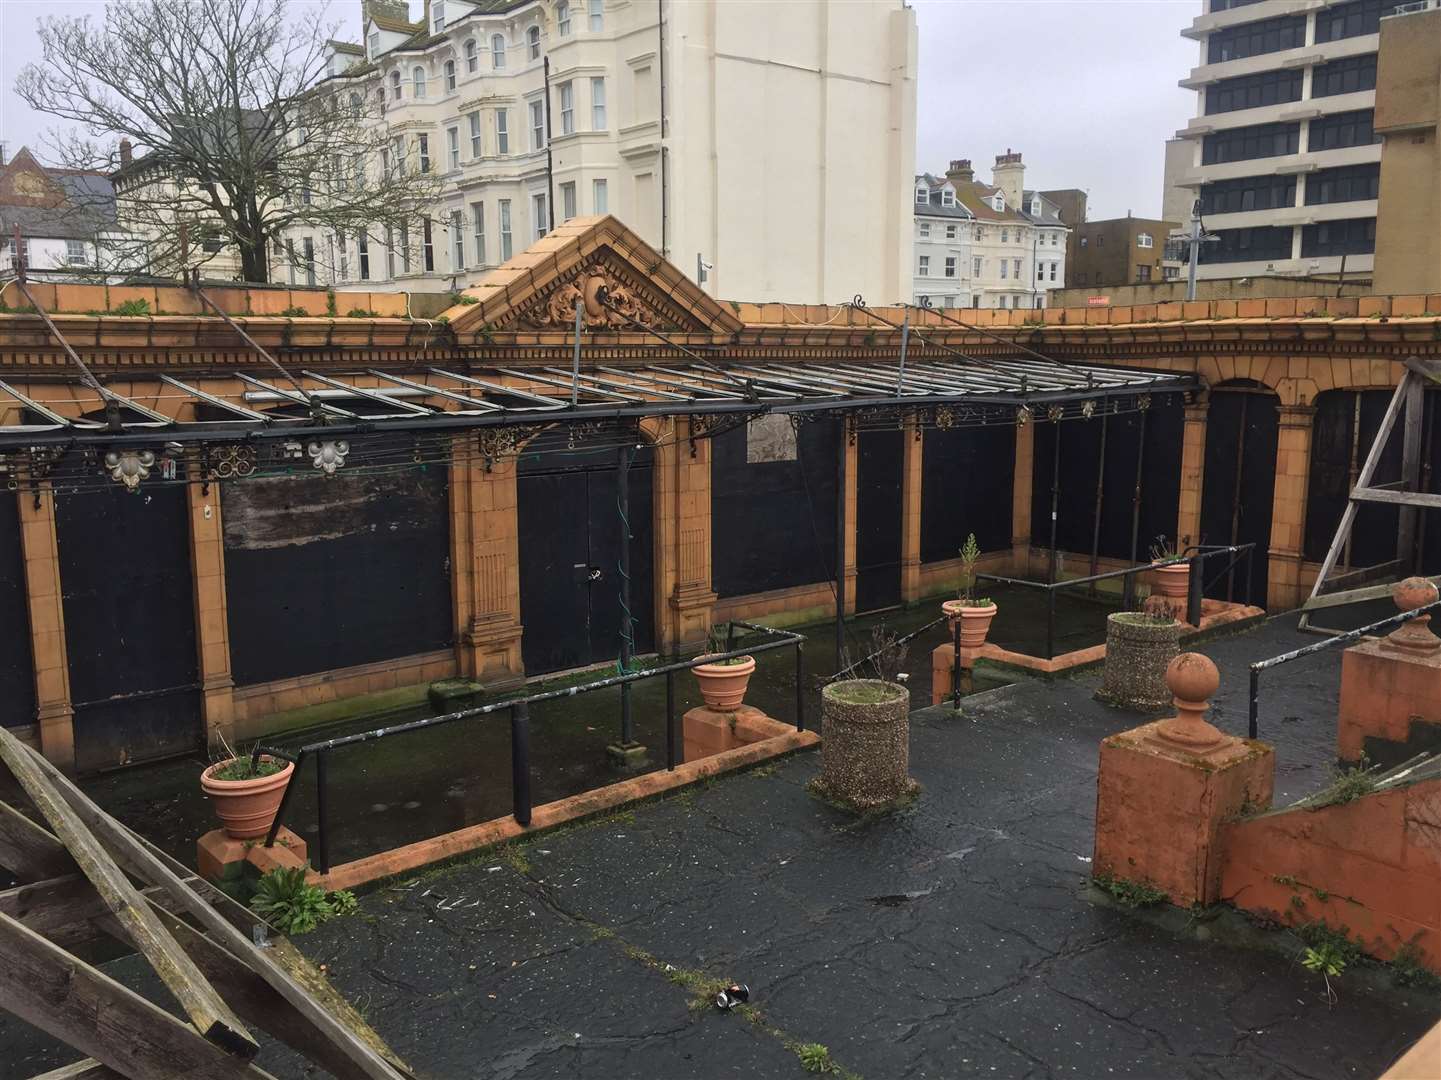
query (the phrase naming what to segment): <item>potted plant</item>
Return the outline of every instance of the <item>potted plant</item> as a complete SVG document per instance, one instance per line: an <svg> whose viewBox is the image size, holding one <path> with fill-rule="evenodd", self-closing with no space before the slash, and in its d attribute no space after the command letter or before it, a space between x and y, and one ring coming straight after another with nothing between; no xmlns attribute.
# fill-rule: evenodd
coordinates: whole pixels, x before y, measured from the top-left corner
<svg viewBox="0 0 1441 1080"><path fill-rule="evenodd" d="M236 839L253 839L267 833L274 819L287 786L294 771L294 763L267 755L236 755L222 739L223 757L202 771L201 788L210 799L226 833Z"/></svg>
<svg viewBox="0 0 1441 1080"><path fill-rule="evenodd" d="M812 782L813 790L826 799L859 810L871 810L901 801L918 788L908 775L909 722L910 694L903 681L907 646L882 625L872 631L870 655L858 664L846 663L851 676L830 682L822 688L822 766L820 776Z"/></svg>
<svg viewBox="0 0 1441 1080"><path fill-rule="evenodd" d="M1101 687L1094 693L1097 699L1114 706L1142 712L1157 712L1168 708L1172 702L1172 694L1166 682L1167 667L1177 654L1181 625L1173 616L1169 601L1162 596L1154 595L1145 601L1143 610L1115 612L1107 617L1106 649Z"/></svg>
<svg viewBox="0 0 1441 1080"><path fill-rule="evenodd" d="M1165 535L1159 535L1150 550L1156 591L1159 595L1168 599L1185 601L1189 594L1190 562L1176 550Z"/></svg>
<svg viewBox="0 0 1441 1080"><path fill-rule="evenodd" d="M753 656L748 655L699 664L692 669L707 707L715 712L733 712L741 706L751 676L757 667ZM727 651L723 641L717 638L713 632L708 632L706 656L722 654Z"/></svg>
<svg viewBox="0 0 1441 1080"><path fill-rule="evenodd" d="M973 591L976 580L976 564L981 553L973 532L967 538L959 553L962 569L961 586L957 599L945 601L942 605L943 613L947 616L952 635L955 629L956 619L960 619L962 647L978 647L984 643L991 623L997 612L997 605L987 597L976 598Z"/></svg>

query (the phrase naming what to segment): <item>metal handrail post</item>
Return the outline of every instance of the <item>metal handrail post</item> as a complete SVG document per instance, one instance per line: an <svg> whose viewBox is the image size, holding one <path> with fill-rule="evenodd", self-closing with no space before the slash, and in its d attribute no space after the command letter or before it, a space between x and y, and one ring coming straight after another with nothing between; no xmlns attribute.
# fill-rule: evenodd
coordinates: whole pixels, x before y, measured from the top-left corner
<svg viewBox="0 0 1441 1080"><path fill-rule="evenodd" d="M1046 660L1054 659L1055 622L1056 618L1055 602L1056 588L1047 588L1047 620L1046 643Z"/></svg>
<svg viewBox="0 0 1441 1080"><path fill-rule="evenodd" d="M327 751L321 751L316 756L317 803L317 870L322 875L327 873L330 867L328 837L328 788Z"/></svg>
<svg viewBox="0 0 1441 1080"><path fill-rule="evenodd" d="M795 644L796 715L796 731L805 731L804 671L804 659L802 642L799 638Z"/></svg>
<svg viewBox="0 0 1441 1080"><path fill-rule="evenodd" d="M1260 668L1252 667L1249 672L1248 734L1248 738L1254 740L1258 738L1258 720L1259 686Z"/></svg>
<svg viewBox="0 0 1441 1080"><path fill-rule="evenodd" d="M666 695L666 736L667 770L673 770L677 765L674 673L668 670L665 675Z"/></svg>
<svg viewBox="0 0 1441 1080"><path fill-rule="evenodd" d="M1126 611L1131 611L1134 605L1135 593L1135 573L1128 573L1123 576L1123 582L1121 602L1121 610Z"/></svg>
<svg viewBox="0 0 1441 1080"><path fill-rule="evenodd" d="M1187 622L1199 629L1201 621L1203 582L1206 553L1192 554L1189 560L1190 569L1188 581L1187 612Z"/></svg>
<svg viewBox="0 0 1441 1080"><path fill-rule="evenodd" d="M291 781L287 784L263 846L269 848L273 846L287 809L307 752L302 748L292 760L295 766L291 776Z"/></svg>
<svg viewBox="0 0 1441 1080"><path fill-rule="evenodd" d="M528 705L522 700L510 709L512 757L513 816L520 826L529 826L531 822L532 800L530 783Z"/></svg>
<svg viewBox="0 0 1441 1080"><path fill-rule="evenodd" d="M959 710L961 682L961 620L958 614L955 620L953 628L953 644L954 650L952 672L952 690L953 708Z"/></svg>
<svg viewBox="0 0 1441 1080"><path fill-rule="evenodd" d="M1250 604L1252 600L1252 583L1253 561L1255 550L1255 542L1246 545L1245 560L1245 593L1246 603Z"/></svg>

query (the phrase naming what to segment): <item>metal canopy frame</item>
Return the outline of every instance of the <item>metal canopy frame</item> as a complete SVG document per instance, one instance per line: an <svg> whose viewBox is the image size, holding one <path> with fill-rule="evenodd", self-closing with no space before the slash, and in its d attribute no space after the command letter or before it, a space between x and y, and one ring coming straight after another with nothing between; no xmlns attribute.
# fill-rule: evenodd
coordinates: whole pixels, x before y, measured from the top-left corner
<svg viewBox="0 0 1441 1080"><path fill-rule="evenodd" d="M137 417L110 424L62 415L58 401L44 402L28 384L0 381L0 392L49 423L0 426L0 447L142 445L160 435L173 442L293 437L298 426L335 436L376 431L424 432L552 421L723 413L896 411L941 406L1047 409L1051 406L1195 388L1196 377L1168 372L1038 362L1030 357L971 365L952 359L918 359L913 356L903 369L898 361L744 362L727 365L728 382L710 366L693 363L635 366L593 365L578 373L550 366L532 368L497 365L457 371L439 367L390 371L373 367L344 372L300 371L296 387L242 372L227 373L247 388L243 394L229 396L163 372L128 375L132 384L146 378L226 415L224 419L176 420L106 388L101 397ZM258 400L305 406L309 416L277 416L248 406ZM350 403L385 407L380 413L349 408ZM91 383L67 376L72 385L94 391Z"/></svg>

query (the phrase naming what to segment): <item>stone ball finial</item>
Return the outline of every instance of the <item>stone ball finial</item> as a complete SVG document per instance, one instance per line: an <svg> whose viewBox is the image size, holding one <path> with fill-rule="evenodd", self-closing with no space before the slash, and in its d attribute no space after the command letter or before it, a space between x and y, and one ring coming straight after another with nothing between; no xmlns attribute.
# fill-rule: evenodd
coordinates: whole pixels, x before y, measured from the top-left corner
<svg viewBox="0 0 1441 1080"><path fill-rule="evenodd" d="M1214 662L1203 654L1192 652L1185 652L1178 655L1168 664L1165 677L1168 688L1177 699L1205 706L1218 689L1220 680L1219 672Z"/></svg>
<svg viewBox="0 0 1441 1080"><path fill-rule="evenodd" d="M1168 664L1165 679L1172 693L1177 715L1158 723L1157 733L1165 742L1195 753L1204 753L1221 744L1226 737L1204 718L1211 698L1219 687L1219 672L1213 661L1200 653L1186 652L1178 655Z"/></svg>
<svg viewBox="0 0 1441 1080"><path fill-rule="evenodd" d="M1441 649L1441 642L1428 626L1432 616L1427 614L1417 616L1403 624L1386 637L1385 642L1389 646L1415 653L1434 653ZM1413 576L1398 582L1392 589L1393 600L1400 612L1410 612L1436 601L1439 596L1437 586L1425 577Z"/></svg>
<svg viewBox="0 0 1441 1080"><path fill-rule="evenodd" d="M1441 596L1436 585L1424 577L1412 576L1397 583L1392 590L1392 599L1400 611L1410 611L1435 601Z"/></svg>

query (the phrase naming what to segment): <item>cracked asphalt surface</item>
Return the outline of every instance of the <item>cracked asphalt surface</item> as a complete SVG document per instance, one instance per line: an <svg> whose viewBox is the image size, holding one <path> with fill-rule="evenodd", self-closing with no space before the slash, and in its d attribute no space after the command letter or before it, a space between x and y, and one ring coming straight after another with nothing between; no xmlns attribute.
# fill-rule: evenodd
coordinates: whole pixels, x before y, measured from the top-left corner
<svg viewBox="0 0 1441 1080"><path fill-rule="evenodd" d="M360 916L332 922L298 941L410 1064L427 1078L803 1077L795 1043L822 1043L838 1066L865 1078L986 1077L1298 1078L1375 1077L1441 1015L1437 998L1397 991L1371 993L1342 975L1337 1005L1327 1006L1321 982L1290 955L1197 942L1088 899L1098 741L1139 721L1092 701L1096 674L1050 683L1024 683L969 700L959 717L942 707L912 714L911 771L925 789L914 805L893 815L858 821L812 798L803 787L820 767L817 754L801 755L455 865L386 884L362 899ZM1263 681L1261 736L1278 746L1278 802L1291 801L1324 783L1331 762L1339 652ZM1223 668L1215 718L1230 731L1245 728L1245 663L1316 639L1293 632L1294 617L1200 647ZM695 978L748 983L755 1015L695 1007ZM40 1045L0 1068L20 1077L75 1057ZM268 1044L259 1063L280 1077L312 1076L283 1049ZM0 1027L0 1044L21 1033L11 1021Z"/></svg>

